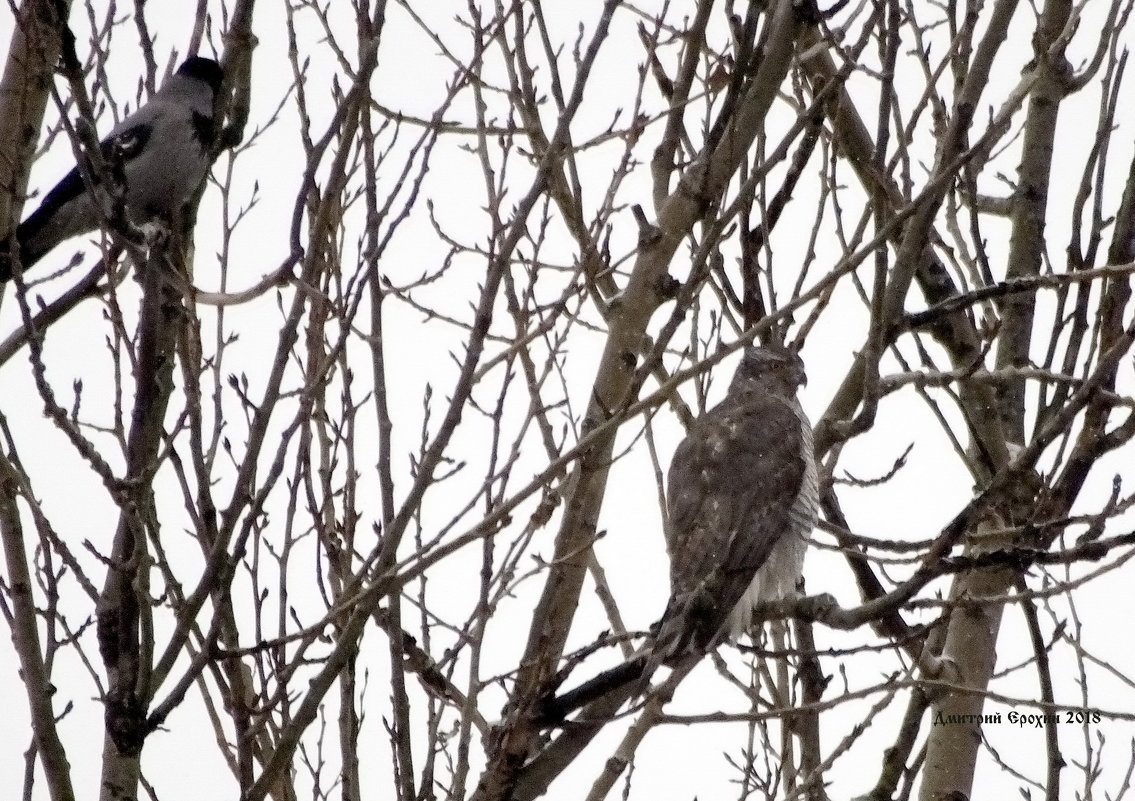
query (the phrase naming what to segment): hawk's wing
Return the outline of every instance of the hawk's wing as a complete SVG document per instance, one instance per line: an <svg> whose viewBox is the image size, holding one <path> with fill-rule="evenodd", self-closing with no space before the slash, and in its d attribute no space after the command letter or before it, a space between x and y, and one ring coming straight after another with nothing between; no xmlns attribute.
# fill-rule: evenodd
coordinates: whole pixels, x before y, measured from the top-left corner
<svg viewBox="0 0 1135 801"><path fill-rule="evenodd" d="M748 393L742 403L728 398L697 421L674 454L668 474L668 518L665 531L671 562L671 598L660 626L656 645L668 657L694 649L704 652L718 643L724 623L778 540L790 530L790 512L800 491L805 476L801 420L787 400L769 393Z"/></svg>

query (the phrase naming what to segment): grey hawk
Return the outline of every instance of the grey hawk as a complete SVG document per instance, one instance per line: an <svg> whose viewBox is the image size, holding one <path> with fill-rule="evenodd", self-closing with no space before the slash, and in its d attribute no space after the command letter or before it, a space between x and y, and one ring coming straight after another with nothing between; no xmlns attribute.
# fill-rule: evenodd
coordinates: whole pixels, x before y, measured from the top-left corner
<svg viewBox="0 0 1135 801"><path fill-rule="evenodd" d="M792 596L801 573L808 539L816 521L818 484L811 427L795 394L807 380L798 354L780 345L747 348L722 402L696 420L674 453L668 473L668 510L665 532L671 564L671 597L652 641L625 662L560 695L544 697L534 718L543 726L558 723L575 710L595 702L601 709L585 708L582 719L609 717L621 702L644 691L659 665L676 666L688 653L700 657L727 639L735 639L749 629L755 604ZM583 743L599 729L595 727L577 738Z"/></svg>
<svg viewBox="0 0 1135 801"><path fill-rule="evenodd" d="M672 663L686 653L705 653L727 639L734 640L750 628L754 604L793 596L802 568L808 538L816 522L818 485L811 427L796 397L797 388L807 383L803 364L796 353L780 345L747 348L723 401L699 418L674 453L668 474L668 518L664 529L671 563L671 597L657 631L652 662Z"/></svg>

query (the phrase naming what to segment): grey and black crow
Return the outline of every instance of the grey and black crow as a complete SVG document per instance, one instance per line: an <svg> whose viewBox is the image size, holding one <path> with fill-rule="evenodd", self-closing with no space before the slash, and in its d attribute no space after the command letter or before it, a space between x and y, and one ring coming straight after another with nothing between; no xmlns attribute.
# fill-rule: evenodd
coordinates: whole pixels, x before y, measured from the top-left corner
<svg viewBox="0 0 1135 801"><path fill-rule="evenodd" d="M123 182L125 214L133 225L144 225L158 219L172 223L207 175L217 130L214 119L214 100L224 77L219 63L206 57L190 57L146 103L120 122L99 145L105 165ZM87 186L77 165L45 196L38 209L18 226L15 233L20 263L26 271L63 241L93 231L107 221L112 211L107 193L99 184L98 175L92 175L94 192ZM14 267L10 236L0 243L0 282L10 280Z"/></svg>

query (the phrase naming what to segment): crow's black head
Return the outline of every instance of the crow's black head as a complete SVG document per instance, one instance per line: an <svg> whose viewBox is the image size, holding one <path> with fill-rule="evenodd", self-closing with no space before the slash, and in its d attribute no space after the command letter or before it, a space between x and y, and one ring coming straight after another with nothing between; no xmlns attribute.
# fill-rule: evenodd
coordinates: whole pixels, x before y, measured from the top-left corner
<svg viewBox="0 0 1135 801"><path fill-rule="evenodd" d="M215 60L205 57L195 56L186 60L177 70L177 75L201 81L210 86L214 93L218 91L223 80L223 70Z"/></svg>

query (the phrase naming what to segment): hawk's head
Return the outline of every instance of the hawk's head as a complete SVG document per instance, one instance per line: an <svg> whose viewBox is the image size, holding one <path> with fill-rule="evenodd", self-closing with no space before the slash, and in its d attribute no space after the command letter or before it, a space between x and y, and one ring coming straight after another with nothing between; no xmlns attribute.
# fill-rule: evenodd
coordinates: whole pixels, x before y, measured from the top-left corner
<svg viewBox="0 0 1135 801"><path fill-rule="evenodd" d="M765 345L746 349L730 385L728 394L733 395L759 388L789 397L795 397L797 388L806 385L807 381L802 360L796 352L782 345Z"/></svg>

